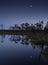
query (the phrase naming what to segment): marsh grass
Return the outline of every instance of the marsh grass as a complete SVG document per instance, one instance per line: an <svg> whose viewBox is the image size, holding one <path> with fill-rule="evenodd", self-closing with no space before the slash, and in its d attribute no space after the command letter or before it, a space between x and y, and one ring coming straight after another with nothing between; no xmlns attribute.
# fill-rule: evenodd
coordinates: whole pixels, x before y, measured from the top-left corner
<svg viewBox="0 0 48 65"><path fill-rule="evenodd" d="M40 31L34 30L36 31L32 30L34 31L27 30L23 31L25 30L0 30L0 35L4 34L4 35L8 34L6 35L27 35L27 37L31 39L31 41L37 44L47 44L48 46L48 31Z"/></svg>

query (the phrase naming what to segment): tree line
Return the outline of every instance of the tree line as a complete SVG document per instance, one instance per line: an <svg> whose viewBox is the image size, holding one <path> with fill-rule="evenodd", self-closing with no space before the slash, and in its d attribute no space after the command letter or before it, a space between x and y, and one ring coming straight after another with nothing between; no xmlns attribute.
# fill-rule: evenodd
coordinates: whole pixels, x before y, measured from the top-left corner
<svg viewBox="0 0 48 65"><path fill-rule="evenodd" d="M19 27L18 24L13 25L15 26L10 26L10 28L8 29L13 30L48 30L48 20L45 25L44 27L44 22L42 21L40 21L34 24L31 24L31 26L28 22L24 23L22 23Z"/></svg>
<svg viewBox="0 0 48 65"><path fill-rule="evenodd" d="M13 25L15 26L10 26L10 28L8 29L13 30L48 30L48 20L45 25L44 27L44 22L42 21L40 21L34 24L31 24L31 26L28 22L24 23L22 23L19 27L18 24Z"/></svg>
<svg viewBox="0 0 48 65"><path fill-rule="evenodd" d="M29 24L28 22L20 24L20 26L17 24L13 25L15 26L11 26L10 25L9 30L48 30L48 20L45 25L44 27L44 22L39 20L40 21L34 24ZM1 24L1 28L3 29L3 24Z"/></svg>

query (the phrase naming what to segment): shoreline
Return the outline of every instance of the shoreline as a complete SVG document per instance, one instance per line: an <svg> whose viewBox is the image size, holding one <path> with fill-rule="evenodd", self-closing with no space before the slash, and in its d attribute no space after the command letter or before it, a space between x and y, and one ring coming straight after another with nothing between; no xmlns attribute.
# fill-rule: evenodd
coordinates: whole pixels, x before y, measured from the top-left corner
<svg viewBox="0 0 48 65"><path fill-rule="evenodd" d="M40 30L42 31L38 30L32 30L34 31L28 30L0 30L0 35L27 35L28 38L31 39L32 42L38 44L36 45L41 44L47 44L48 46L48 31Z"/></svg>

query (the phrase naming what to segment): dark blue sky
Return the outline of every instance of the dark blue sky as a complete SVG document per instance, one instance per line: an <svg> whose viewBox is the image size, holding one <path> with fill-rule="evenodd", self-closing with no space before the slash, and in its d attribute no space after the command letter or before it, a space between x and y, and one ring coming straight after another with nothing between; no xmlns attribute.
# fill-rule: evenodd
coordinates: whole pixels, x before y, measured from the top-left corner
<svg viewBox="0 0 48 65"><path fill-rule="evenodd" d="M24 22L35 23L39 21L39 20L43 20L45 23L48 19L48 0L0 0L0 24L4 24L4 27L7 28L11 25L14 25L15 23L20 24Z"/></svg>

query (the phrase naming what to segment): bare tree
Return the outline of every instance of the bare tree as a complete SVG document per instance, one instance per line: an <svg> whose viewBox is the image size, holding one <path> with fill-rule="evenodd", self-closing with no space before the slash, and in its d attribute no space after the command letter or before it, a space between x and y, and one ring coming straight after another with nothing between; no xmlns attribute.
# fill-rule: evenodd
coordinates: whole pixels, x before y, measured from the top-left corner
<svg viewBox="0 0 48 65"><path fill-rule="evenodd" d="M45 26L44 30L48 30L48 20Z"/></svg>
<svg viewBox="0 0 48 65"><path fill-rule="evenodd" d="M25 25L25 29L28 30L29 30L29 23L26 22Z"/></svg>
<svg viewBox="0 0 48 65"><path fill-rule="evenodd" d="M43 21L39 21L39 22L34 25L36 25L36 29L39 30L43 30Z"/></svg>
<svg viewBox="0 0 48 65"><path fill-rule="evenodd" d="M25 30L25 24L23 22L21 25L21 29L24 30Z"/></svg>

